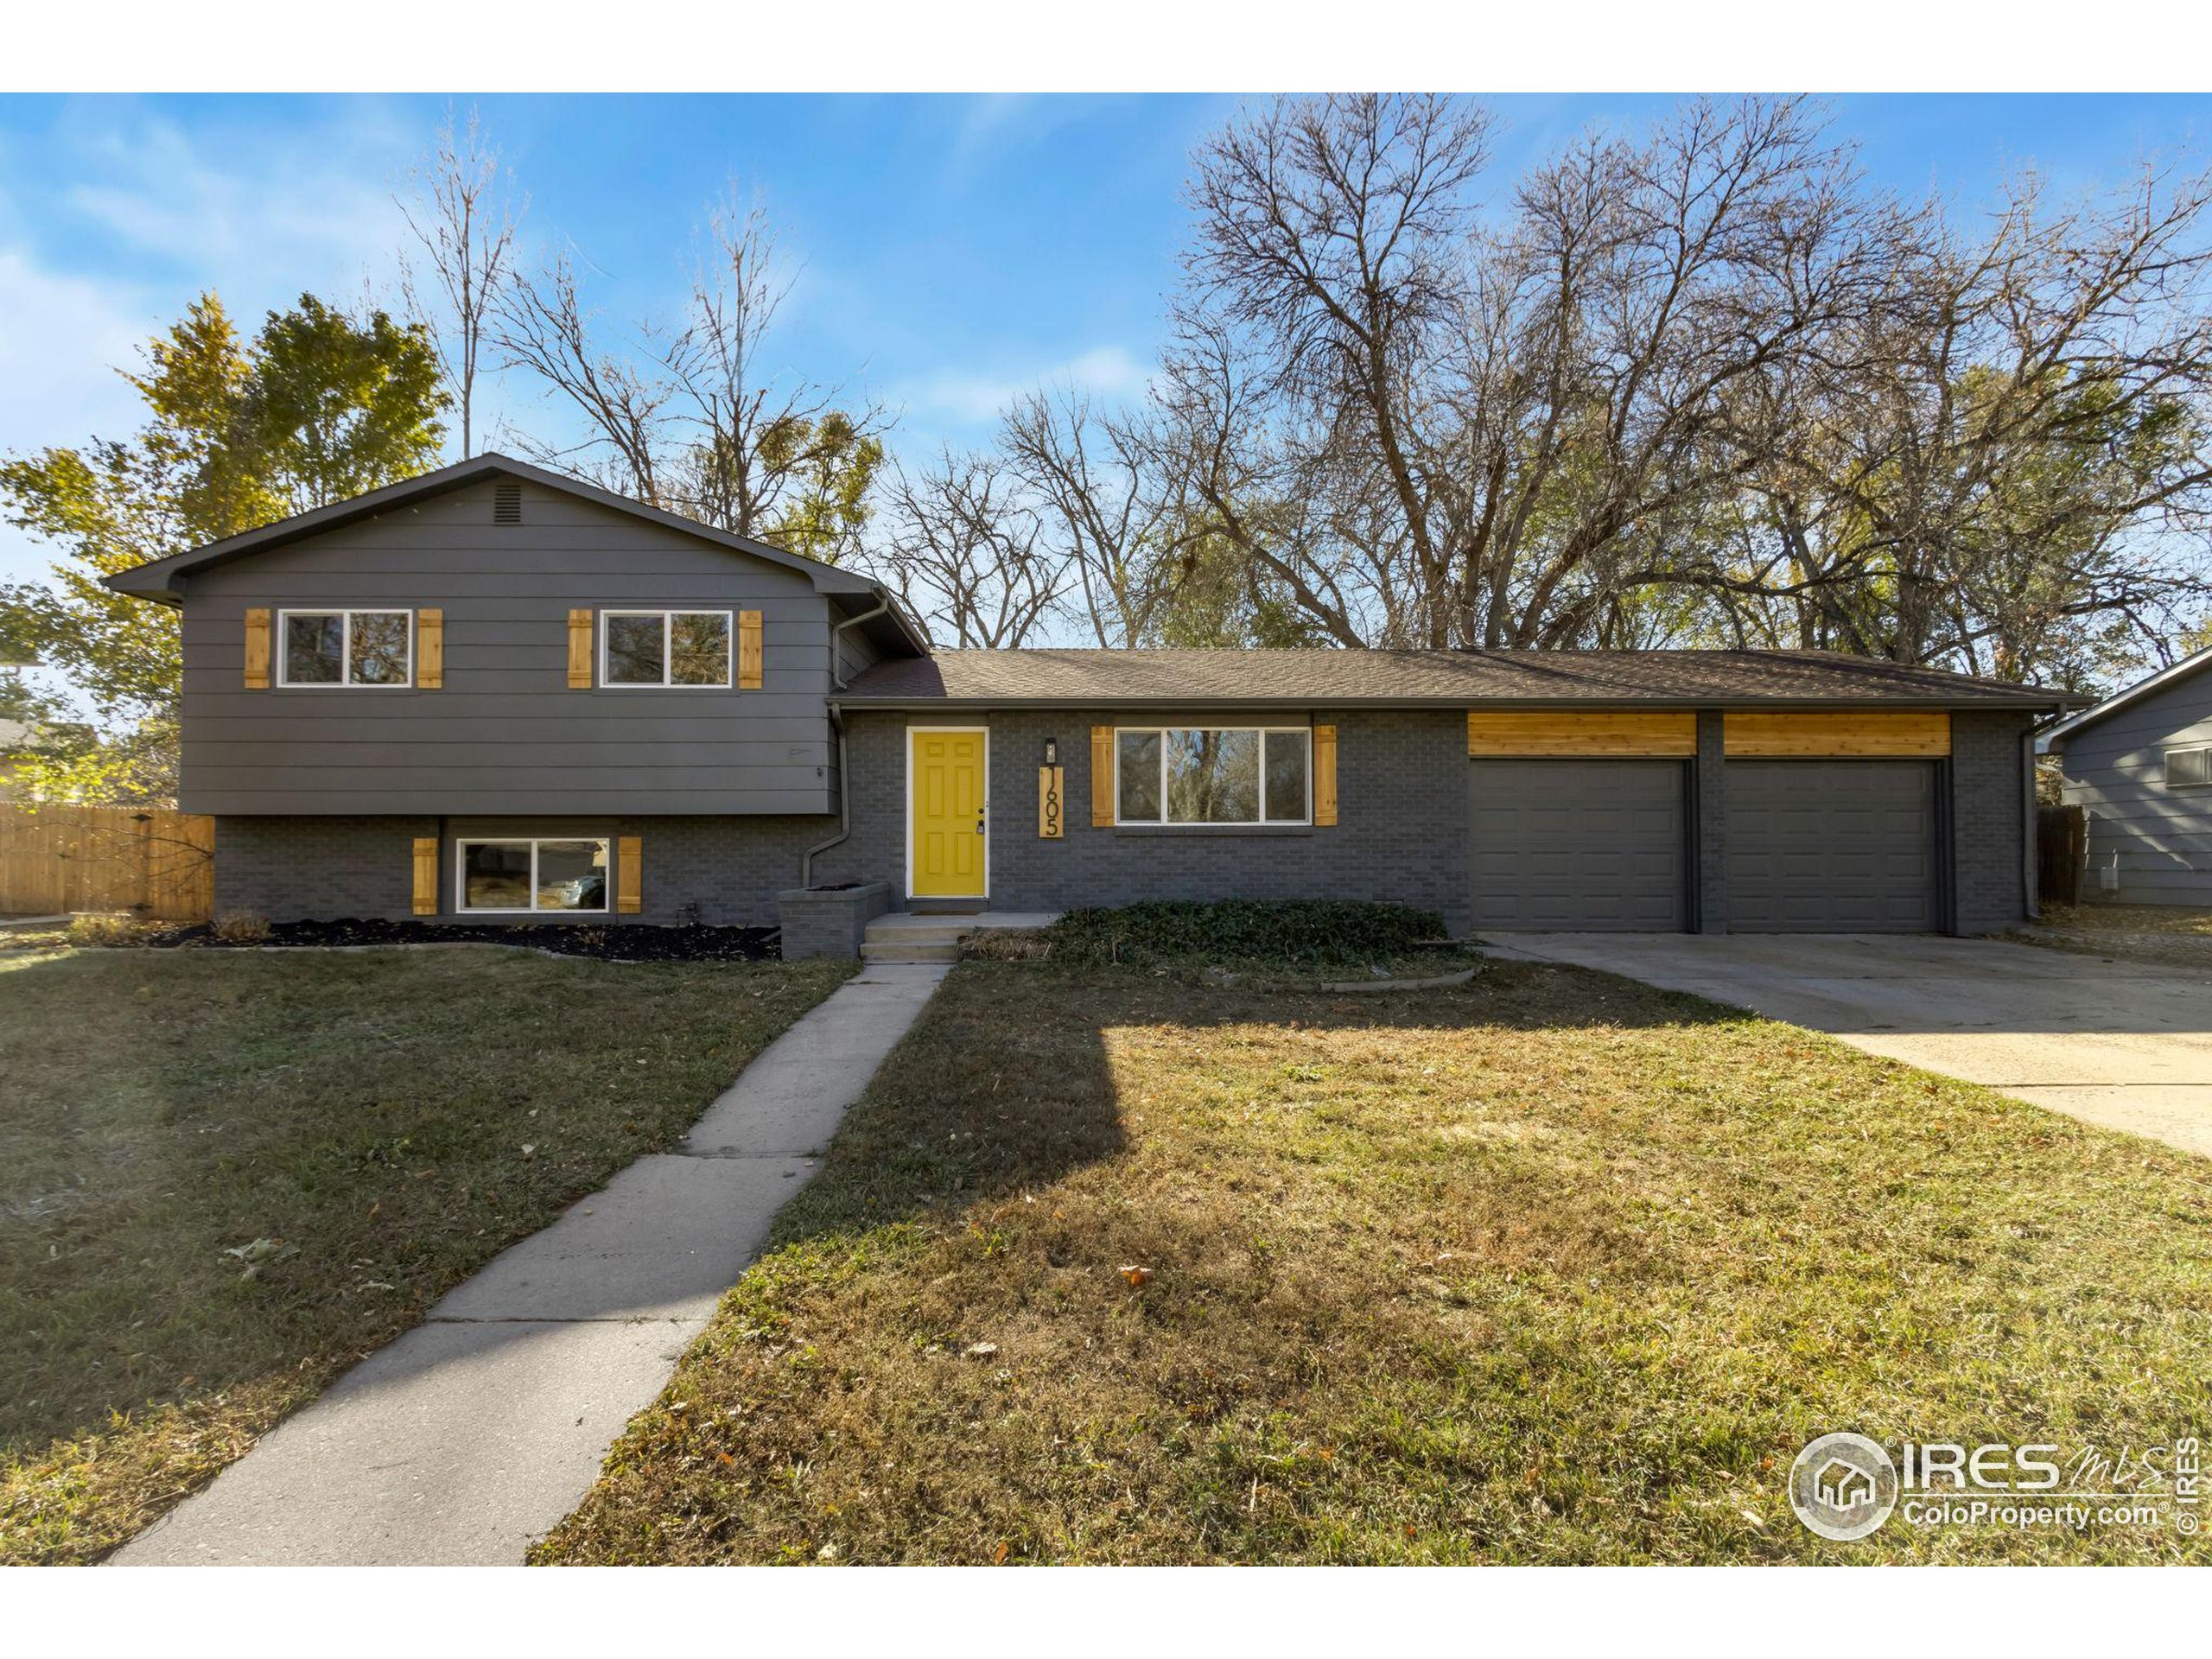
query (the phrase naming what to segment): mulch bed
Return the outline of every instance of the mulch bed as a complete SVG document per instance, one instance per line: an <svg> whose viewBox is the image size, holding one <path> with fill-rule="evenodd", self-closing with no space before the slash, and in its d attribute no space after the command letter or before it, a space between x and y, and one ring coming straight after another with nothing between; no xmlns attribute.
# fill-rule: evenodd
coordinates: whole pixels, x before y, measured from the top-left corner
<svg viewBox="0 0 2212 1659"><path fill-rule="evenodd" d="M527 924L454 924L349 918L330 921L272 925L264 938L232 942L218 938L210 925L198 924L150 932L143 942L156 948L245 949L480 943L524 946L557 953L612 961L760 961L778 958L779 929L761 927L685 925Z"/></svg>

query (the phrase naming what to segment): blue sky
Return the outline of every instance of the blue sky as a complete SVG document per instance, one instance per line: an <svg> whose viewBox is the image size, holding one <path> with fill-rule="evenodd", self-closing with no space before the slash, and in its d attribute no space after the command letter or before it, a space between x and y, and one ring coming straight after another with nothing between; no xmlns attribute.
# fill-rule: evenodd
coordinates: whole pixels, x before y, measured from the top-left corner
<svg viewBox="0 0 2212 1659"><path fill-rule="evenodd" d="M900 410L899 448L982 439L1004 397L1048 376L1078 379L1107 397L1135 393L1156 346L1185 224L1179 188L1192 144L1235 109L1226 97L491 97L476 101L529 200L524 245L575 244L597 269L592 290L611 321L668 309L681 295L683 259L708 204L735 183L764 197L798 270L777 349L791 372L850 385ZM334 297L391 292L403 231L391 198L446 107L445 98L16 98L0 99L0 452L128 431L137 423L132 396L111 371L203 288L214 288L246 322L308 289ZM2196 147L2212 127L2212 98L1894 96L1831 99L1837 127L1882 183L1981 203L2006 169L2034 164L2063 191L2118 181L2144 157ZM1493 174L1501 192L1516 172L1593 123L1634 124L1669 106L1669 98L1516 95L1493 100L1503 123ZM507 419L549 431L558 418L516 383L494 394ZM31 574L46 556L16 532L0 528L0 579Z"/></svg>

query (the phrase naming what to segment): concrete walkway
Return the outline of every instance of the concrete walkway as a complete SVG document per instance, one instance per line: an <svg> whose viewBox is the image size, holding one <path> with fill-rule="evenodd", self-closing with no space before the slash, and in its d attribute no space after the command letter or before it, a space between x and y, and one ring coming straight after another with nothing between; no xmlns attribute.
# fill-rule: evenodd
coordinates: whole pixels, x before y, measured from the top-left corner
<svg viewBox="0 0 2212 1659"><path fill-rule="evenodd" d="M1599 969L1829 1033L1861 1050L1979 1084L2084 1120L2212 1157L2212 975L2158 963L2105 960L2038 947L1982 939L1887 936L1753 936L1493 934L1493 953Z"/></svg>
<svg viewBox="0 0 2212 1659"><path fill-rule="evenodd" d="M575 1507L597 1477L606 1452L632 1417L655 1399L724 1291L758 1254L774 1214L811 1173L838 1122L949 970L939 966L871 967L841 988L767 1047L696 1125L677 1153L643 1158L547 1229L509 1249L433 1307L424 1324L372 1356L113 1559L121 1564L510 1565Z"/></svg>

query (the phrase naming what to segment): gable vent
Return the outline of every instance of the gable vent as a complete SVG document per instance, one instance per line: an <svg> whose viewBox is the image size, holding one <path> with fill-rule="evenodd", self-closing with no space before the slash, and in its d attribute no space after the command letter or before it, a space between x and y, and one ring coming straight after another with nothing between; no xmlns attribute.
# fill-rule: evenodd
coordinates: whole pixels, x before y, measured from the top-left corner
<svg viewBox="0 0 2212 1659"><path fill-rule="evenodd" d="M494 524L520 524L522 520L522 492L520 481L509 480L499 481L495 486L493 519Z"/></svg>

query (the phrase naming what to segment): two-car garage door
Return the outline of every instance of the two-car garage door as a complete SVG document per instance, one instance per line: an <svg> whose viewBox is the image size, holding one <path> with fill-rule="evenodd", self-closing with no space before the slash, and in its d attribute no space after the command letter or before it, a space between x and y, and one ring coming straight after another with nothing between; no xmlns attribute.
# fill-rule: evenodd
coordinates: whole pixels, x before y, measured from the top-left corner
<svg viewBox="0 0 2212 1659"><path fill-rule="evenodd" d="M1675 760L1474 760L1471 772L1471 902L1478 929L1675 931L1693 925L1688 764ZM1732 931L1930 931L1941 927L1936 764L1926 760L1795 759L1726 761L1725 836L1727 925Z"/></svg>

